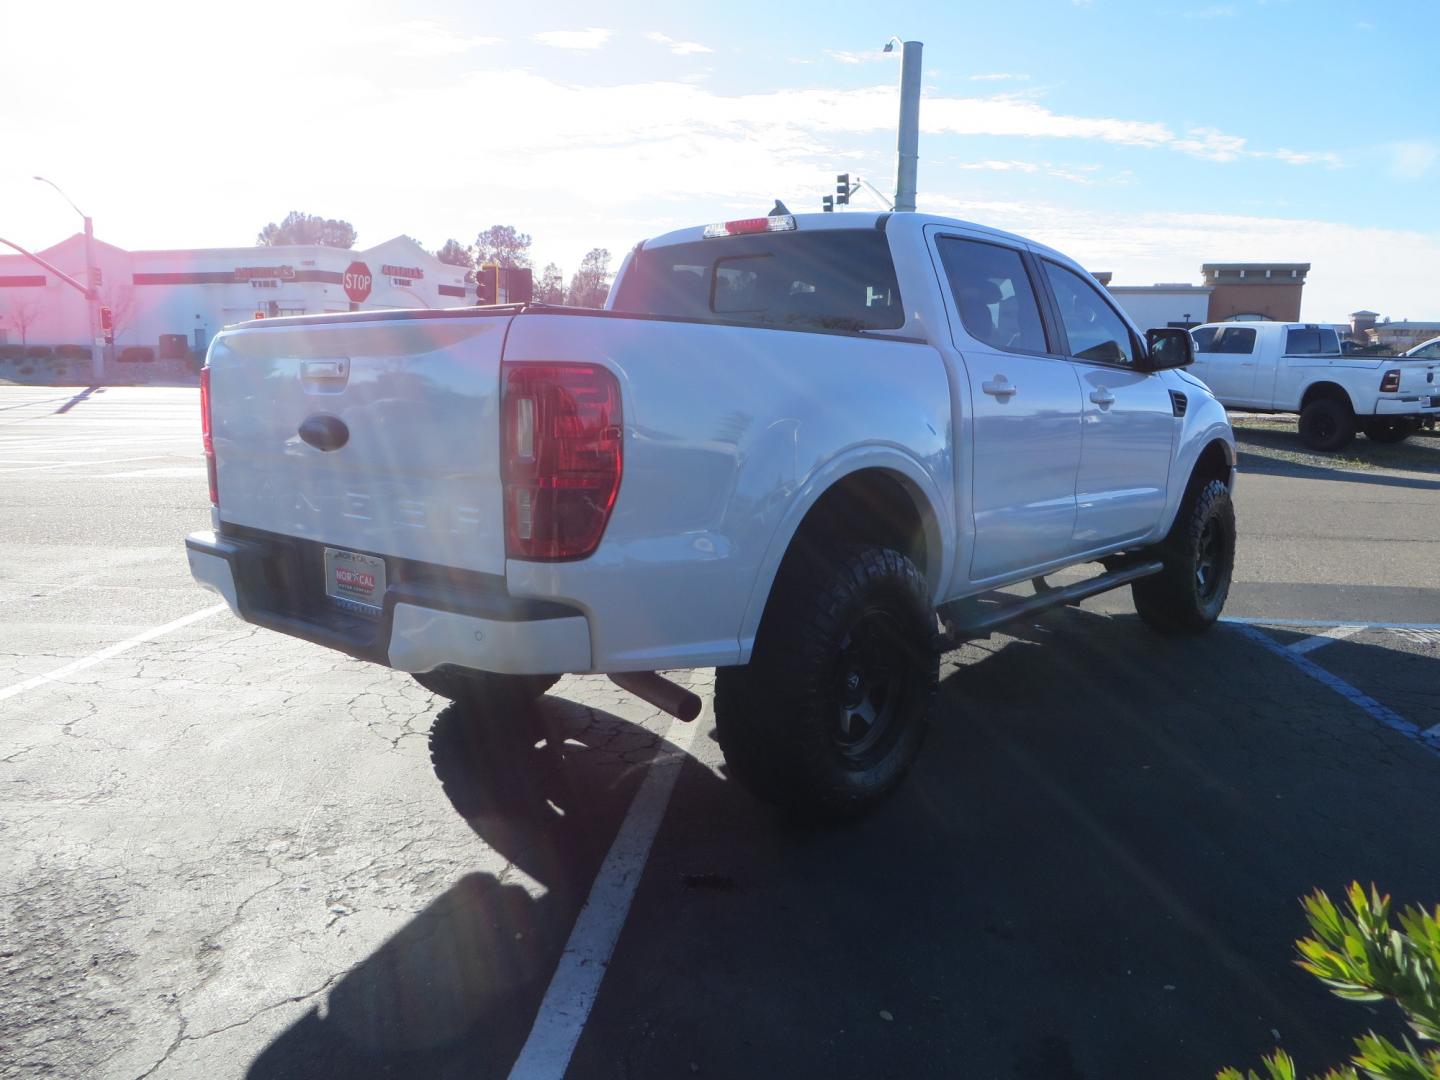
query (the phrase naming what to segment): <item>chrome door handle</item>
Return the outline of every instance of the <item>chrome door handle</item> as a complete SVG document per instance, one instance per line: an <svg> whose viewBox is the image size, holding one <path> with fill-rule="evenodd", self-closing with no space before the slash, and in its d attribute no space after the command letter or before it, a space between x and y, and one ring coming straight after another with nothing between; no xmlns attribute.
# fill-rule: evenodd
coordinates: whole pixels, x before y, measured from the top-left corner
<svg viewBox="0 0 1440 1080"><path fill-rule="evenodd" d="M1116 400L1114 394L1104 387L1100 387L1091 391L1089 395L1089 400L1103 409L1113 405Z"/></svg>
<svg viewBox="0 0 1440 1080"><path fill-rule="evenodd" d="M1005 376L997 375L992 380L982 383L982 392L1002 400L1010 398L1018 392L1018 387L1010 384Z"/></svg>

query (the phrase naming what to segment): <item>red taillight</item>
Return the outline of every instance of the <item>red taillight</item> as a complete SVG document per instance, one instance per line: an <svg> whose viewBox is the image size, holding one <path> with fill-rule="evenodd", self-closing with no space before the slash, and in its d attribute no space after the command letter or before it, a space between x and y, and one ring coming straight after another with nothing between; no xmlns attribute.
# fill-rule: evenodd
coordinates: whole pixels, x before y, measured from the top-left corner
<svg viewBox="0 0 1440 1080"><path fill-rule="evenodd" d="M216 462L213 444L211 416L210 381L211 369L207 366L200 370L200 400L202 416L202 438L207 470L210 502L218 507L218 488Z"/></svg>
<svg viewBox="0 0 1440 1080"><path fill-rule="evenodd" d="M1380 386L1380 392L1385 393L1394 393L1400 390L1401 371L1398 369L1390 369L1384 373Z"/></svg>
<svg viewBox="0 0 1440 1080"><path fill-rule="evenodd" d="M622 410L619 384L614 375L602 366L588 364L539 362L503 364L502 476L504 483L506 547L508 557L532 560L565 560L587 557L598 547L616 498L622 474Z"/></svg>

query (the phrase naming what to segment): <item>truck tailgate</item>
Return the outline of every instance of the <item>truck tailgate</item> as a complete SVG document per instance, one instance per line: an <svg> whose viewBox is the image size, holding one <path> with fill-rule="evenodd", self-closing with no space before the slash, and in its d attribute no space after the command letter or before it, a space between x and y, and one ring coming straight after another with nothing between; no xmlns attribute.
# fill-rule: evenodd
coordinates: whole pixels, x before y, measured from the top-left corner
<svg viewBox="0 0 1440 1080"><path fill-rule="evenodd" d="M1416 395L1425 396L1440 395L1440 363L1435 360L1418 358L1412 359L1401 357L1392 361L1388 359L1381 364L1382 369L1389 369L1392 365L1399 368L1401 373L1399 392L1403 395Z"/></svg>
<svg viewBox="0 0 1440 1080"><path fill-rule="evenodd" d="M244 328L217 336L209 353L213 429L221 521L334 545L346 551L394 557L501 575L505 559L499 451L499 384L502 347L511 312L445 317L306 321Z"/></svg>

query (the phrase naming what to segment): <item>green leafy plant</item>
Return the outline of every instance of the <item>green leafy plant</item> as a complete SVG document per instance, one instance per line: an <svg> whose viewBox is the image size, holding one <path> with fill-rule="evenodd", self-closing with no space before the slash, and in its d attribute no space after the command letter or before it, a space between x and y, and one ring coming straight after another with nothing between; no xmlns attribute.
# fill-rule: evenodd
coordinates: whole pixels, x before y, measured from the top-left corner
<svg viewBox="0 0 1440 1080"><path fill-rule="evenodd" d="M1391 923L1391 898L1353 882L1348 888L1346 910L1341 911L1321 889L1301 901L1313 935L1298 941L1299 967L1311 973L1342 999L1364 1002L1388 1000L1399 1006L1419 1043L1440 1044L1440 905L1431 913L1413 906L1398 914L1399 929ZM1419 1046L1407 1036L1400 1047L1372 1031L1356 1039L1356 1051L1349 1064L1328 1070L1319 1080L1440 1080L1440 1048ZM1264 1073L1225 1068L1215 1080L1297 1080L1296 1066L1288 1054L1279 1050L1262 1060Z"/></svg>

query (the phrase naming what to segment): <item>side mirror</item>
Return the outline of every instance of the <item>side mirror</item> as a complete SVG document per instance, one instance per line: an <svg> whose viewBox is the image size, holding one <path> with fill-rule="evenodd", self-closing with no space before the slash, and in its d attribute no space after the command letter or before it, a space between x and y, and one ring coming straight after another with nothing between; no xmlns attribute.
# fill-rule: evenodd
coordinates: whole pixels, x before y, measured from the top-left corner
<svg viewBox="0 0 1440 1080"><path fill-rule="evenodd" d="M1144 369L1151 372L1187 366L1194 362L1194 342L1188 330L1182 328L1169 327L1146 330L1147 357Z"/></svg>

